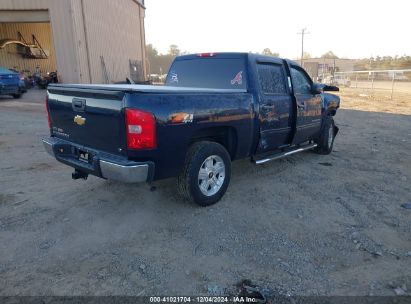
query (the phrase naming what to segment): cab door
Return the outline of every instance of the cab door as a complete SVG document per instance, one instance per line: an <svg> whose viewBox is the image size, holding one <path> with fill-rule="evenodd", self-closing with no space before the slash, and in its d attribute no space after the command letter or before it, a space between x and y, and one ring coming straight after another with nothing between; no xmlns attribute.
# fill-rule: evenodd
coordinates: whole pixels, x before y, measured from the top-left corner
<svg viewBox="0 0 411 304"><path fill-rule="evenodd" d="M292 96L286 81L286 72L285 67L282 61L274 58L272 61L267 61L257 62L257 72L260 92L259 97L259 106L260 138L257 153L265 152L270 150L274 150L282 146L289 145L292 139L293 109L293 101Z"/></svg>
<svg viewBox="0 0 411 304"><path fill-rule="evenodd" d="M312 80L305 71L301 67L294 65L290 65L291 80L296 104L296 126L293 140L293 144L299 144L317 137L320 131L321 125L322 103L320 94L314 93L312 89Z"/></svg>

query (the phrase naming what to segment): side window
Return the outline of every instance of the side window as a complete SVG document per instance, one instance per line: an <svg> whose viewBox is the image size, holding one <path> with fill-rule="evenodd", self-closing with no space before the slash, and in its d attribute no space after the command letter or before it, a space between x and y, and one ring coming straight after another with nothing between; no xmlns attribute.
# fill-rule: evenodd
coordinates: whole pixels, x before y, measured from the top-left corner
<svg viewBox="0 0 411 304"><path fill-rule="evenodd" d="M283 69L281 65L277 64L257 64L258 71L259 81L261 85L263 93L268 94L285 94L287 93Z"/></svg>
<svg viewBox="0 0 411 304"><path fill-rule="evenodd" d="M291 75L293 83L294 88L294 92L297 94L311 94L311 84L306 75L299 70L295 68L291 67Z"/></svg>

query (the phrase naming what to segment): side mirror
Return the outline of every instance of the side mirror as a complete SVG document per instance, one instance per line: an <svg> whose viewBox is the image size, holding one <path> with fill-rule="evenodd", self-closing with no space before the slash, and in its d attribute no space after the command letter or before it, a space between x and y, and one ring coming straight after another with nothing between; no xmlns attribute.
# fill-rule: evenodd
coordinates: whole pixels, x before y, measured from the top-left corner
<svg viewBox="0 0 411 304"><path fill-rule="evenodd" d="M338 92L339 91L339 87L335 86L327 85L323 88L323 91L334 91Z"/></svg>
<svg viewBox="0 0 411 304"><path fill-rule="evenodd" d="M335 92L339 91L339 88L335 86L326 85L326 84L317 83L313 83L312 88L312 90L314 94L318 94L322 93L326 91L335 91Z"/></svg>

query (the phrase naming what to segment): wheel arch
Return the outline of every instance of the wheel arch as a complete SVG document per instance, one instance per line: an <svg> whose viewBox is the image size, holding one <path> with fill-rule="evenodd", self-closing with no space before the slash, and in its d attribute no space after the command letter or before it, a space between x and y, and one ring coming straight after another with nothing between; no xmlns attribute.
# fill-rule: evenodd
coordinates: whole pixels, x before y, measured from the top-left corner
<svg viewBox="0 0 411 304"><path fill-rule="evenodd" d="M338 109L339 109L340 105L340 97L336 95L327 93L323 93L322 96L322 104L323 112L325 116L335 116Z"/></svg>
<svg viewBox="0 0 411 304"><path fill-rule="evenodd" d="M238 136L237 131L234 127L228 126L220 126L216 127L208 127L199 129L194 132L191 137L190 141L190 145L191 145L197 142L204 141L211 141L216 142L222 145L228 152L232 161L236 157L237 153L238 145Z"/></svg>

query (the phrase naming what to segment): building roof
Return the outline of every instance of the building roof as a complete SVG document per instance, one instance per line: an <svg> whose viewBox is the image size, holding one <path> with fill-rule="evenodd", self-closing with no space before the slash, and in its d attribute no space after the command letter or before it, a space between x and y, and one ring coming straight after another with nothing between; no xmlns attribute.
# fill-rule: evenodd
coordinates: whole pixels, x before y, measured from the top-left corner
<svg viewBox="0 0 411 304"><path fill-rule="evenodd" d="M145 0L132 0L137 3L143 7L145 8Z"/></svg>

